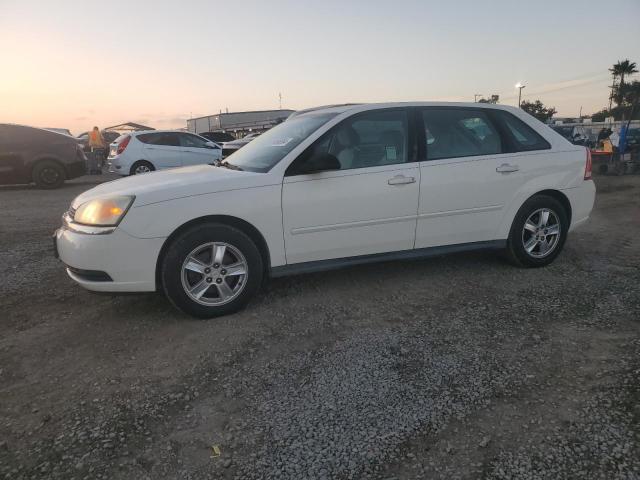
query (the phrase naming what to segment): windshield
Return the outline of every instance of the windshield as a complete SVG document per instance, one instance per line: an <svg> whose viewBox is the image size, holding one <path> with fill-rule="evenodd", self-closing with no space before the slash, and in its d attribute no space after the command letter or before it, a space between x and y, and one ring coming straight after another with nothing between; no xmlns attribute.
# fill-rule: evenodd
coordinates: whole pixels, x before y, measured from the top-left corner
<svg viewBox="0 0 640 480"><path fill-rule="evenodd" d="M305 139L337 114L336 112L326 112L322 113L309 113L292 118L264 133L230 156L224 163L240 169L255 172L267 172Z"/></svg>

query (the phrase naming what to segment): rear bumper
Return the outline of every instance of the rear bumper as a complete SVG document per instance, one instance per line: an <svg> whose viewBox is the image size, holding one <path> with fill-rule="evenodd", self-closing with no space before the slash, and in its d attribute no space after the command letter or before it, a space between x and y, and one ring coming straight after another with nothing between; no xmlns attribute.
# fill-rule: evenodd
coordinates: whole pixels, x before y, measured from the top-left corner
<svg viewBox="0 0 640 480"><path fill-rule="evenodd" d="M129 235L119 228L112 233L101 235L78 233L62 227L54 234L54 249L67 268L67 275L87 290L106 292L147 292L156 290L156 266L159 253L165 238L141 239Z"/></svg>
<svg viewBox="0 0 640 480"><path fill-rule="evenodd" d="M86 165L84 161L78 161L66 165L65 167L66 175L67 179L71 179L76 178L82 176L86 174Z"/></svg>
<svg viewBox="0 0 640 480"><path fill-rule="evenodd" d="M572 217L570 231L587 221L590 215L594 205L596 190L594 182L592 180L588 180L581 183L579 187L563 190L562 191L570 201L572 212Z"/></svg>
<svg viewBox="0 0 640 480"><path fill-rule="evenodd" d="M113 173L120 175L125 176L129 175L130 171L130 167L129 162L125 161L118 156L112 157L107 157L108 172Z"/></svg>

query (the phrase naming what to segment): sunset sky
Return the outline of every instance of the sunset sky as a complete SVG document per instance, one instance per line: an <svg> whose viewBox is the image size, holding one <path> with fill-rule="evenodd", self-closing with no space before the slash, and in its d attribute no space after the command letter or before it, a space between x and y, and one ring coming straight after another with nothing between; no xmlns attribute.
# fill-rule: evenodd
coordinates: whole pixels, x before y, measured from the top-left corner
<svg viewBox="0 0 640 480"><path fill-rule="evenodd" d="M140 1L0 0L0 122L67 128L77 134L95 125L102 127L131 120L158 128L185 127L187 118L219 112L278 108L278 92L282 92L284 108L298 109L327 103L421 100L473 101L474 94L500 94L502 104L517 103L516 81L527 84L522 97L555 106L561 115L592 113L608 104L609 66L625 57L640 64L640 1L440 1L218 1L188 1L174 2Z"/></svg>

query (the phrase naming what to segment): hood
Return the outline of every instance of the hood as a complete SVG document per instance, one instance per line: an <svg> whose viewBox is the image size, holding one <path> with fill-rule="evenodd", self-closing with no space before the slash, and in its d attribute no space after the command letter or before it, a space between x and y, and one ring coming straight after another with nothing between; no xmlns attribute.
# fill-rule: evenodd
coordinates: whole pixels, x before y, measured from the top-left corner
<svg viewBox="0 0 640 480"><path fill-rule="evenodd" d="M265 174L232 170L225 168L206 165L193 166L173 169L132 176L101 184L81 194L73 200L72 207L76 208L83 203L96 198L121 195L134 195L136 199L134 204L136 207L168 200L235 189L260 186L267 181Z"/></svg>
<svg viewBox="0 0 640 480"><path fill-rule="evenodd" d="M224 142L224 146L241 146L245 145L255 139L253 138L247 139L243 138L241 139L234 140L232 141Z"/></svg>

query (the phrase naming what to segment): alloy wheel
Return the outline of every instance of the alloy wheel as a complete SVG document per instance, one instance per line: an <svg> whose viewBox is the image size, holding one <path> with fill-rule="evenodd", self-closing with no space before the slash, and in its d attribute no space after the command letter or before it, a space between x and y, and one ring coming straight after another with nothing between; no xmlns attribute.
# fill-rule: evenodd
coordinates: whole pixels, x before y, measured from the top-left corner
<svg viewBox="0 0 640 480"><path fill-rule="evenodd" d="M246 284L248 273L248 265L246 259L237 248L229 244L221 242L211 242L199 246L190 252L183 263L181 271L182 286L186 294L194 301L200 304L210 306L223 305L230 302L239 296Z"/></svg>
<svg viewBox="0 0 640 480"><path fill-rule="evenodd" d="M146 165L140 165L136 167L134 171L134 174L140 174L147 173L151 172L151 169Z"/></svg>
<svg viewBox="0 0 640 480"><path fill-rule="evenodd" d="M552 210L548 208L541 208L533 212L526 220L522 232L522 240L524 248L528 255L535 258L543 258L549 255L555 250L559 243L561 232L561 225L558 215Z"/></svg>

